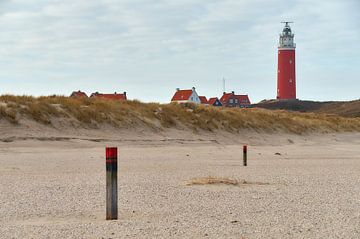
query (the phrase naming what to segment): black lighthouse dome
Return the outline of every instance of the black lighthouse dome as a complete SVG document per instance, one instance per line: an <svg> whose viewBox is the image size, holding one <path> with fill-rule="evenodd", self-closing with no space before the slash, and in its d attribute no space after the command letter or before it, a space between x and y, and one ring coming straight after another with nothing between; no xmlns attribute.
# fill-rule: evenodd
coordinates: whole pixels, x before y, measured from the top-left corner
<svg viewBox="0 0 360 239"><path fill-rule="evenodd" d="M291 30L290 26L285 26L283 30L283 34L286 35L291 35Z"/></svg>

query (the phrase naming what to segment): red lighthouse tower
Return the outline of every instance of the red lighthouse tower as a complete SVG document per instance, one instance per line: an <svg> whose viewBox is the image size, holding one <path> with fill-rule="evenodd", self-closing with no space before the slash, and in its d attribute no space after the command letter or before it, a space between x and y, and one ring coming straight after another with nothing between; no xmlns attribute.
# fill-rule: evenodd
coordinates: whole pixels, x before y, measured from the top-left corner
<svg viewBox="0 0 360 239"><path fill-rule="evenodd" d="M294 42L294 36L289 25L290 22L284 22L285 26L281 34L280 34L278 50L278 62L277 85L277 99L283 100L288 99L296 99L296 86L295 63L295 48L296 46Z"/></svg>

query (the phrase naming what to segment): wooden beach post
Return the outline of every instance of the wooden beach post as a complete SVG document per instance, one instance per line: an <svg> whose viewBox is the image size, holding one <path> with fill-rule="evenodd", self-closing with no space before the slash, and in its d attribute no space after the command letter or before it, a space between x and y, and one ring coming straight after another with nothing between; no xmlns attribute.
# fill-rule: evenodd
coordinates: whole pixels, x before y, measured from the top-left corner
<svg viewBox="0 0 360 239"><path fill-rule="evenodd" d="M117 148L115 147L106 147L106 220L117 220L118 218L118 203L117 182Z"/></svg>
<svg viewBox="0 0 360 239"><path fill-rule="evenodd" d="M243 148L243 166L247 166L247 145L244 145Z"/></svg>

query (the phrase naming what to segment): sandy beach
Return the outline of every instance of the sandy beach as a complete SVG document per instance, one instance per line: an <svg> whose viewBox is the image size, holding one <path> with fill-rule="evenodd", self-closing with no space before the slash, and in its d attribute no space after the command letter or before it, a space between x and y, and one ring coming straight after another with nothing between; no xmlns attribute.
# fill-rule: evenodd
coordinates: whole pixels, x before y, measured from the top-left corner
<svg viewBox="0 0 360 239"><path fill-rule="evenodd" d="M147 0L51 1L0 0L0 239L247 239L360 239L360 0L335 1L241 0L182 1L176 0L151 1Z"/></svg>
<svg viewBox="0 0 360 239"><path fill-rule="evenodd" d="M4 138L0 145L0 238L6 238L360 238L360 232L360 146L360 134L329 134L300 136L245 133L232 138L216 136L179 135L174 133L171 137L160 137L135 135L133 139L128 141L118 136L107 139L78 137L60 138ZM104 149L106 145L118 146L119 150L119 221L105 221L105 168ZM248 184L234 185L186 185L190 179L209 176L245 180ZM249 143L248 167L242 167L242 147L243 143Z"/></svg>

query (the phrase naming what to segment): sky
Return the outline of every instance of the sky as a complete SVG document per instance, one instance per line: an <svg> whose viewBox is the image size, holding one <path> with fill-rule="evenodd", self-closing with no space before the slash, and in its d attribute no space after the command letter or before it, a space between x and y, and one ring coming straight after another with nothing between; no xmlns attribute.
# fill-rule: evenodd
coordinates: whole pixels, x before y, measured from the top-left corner
<svg viewBox="0 0 360 239"><path fill-rule="evenodd" d="M109 93L126 91L129 98L149 102L169 102L176 88L189 89L194 86L199 94L211 97L223 95L223 78L225 78L225 90L248 95L253 103L266 99L276 98L277 56L277 47L279 35L283 28L281 21L293 21L292 29L295 34L296 58L297 98L305 100L351 100L360 98L360 0L154 0L0 0L0 94L35 95L68 95L74 90L82 90L89 94L95 92Z"/></svg>

